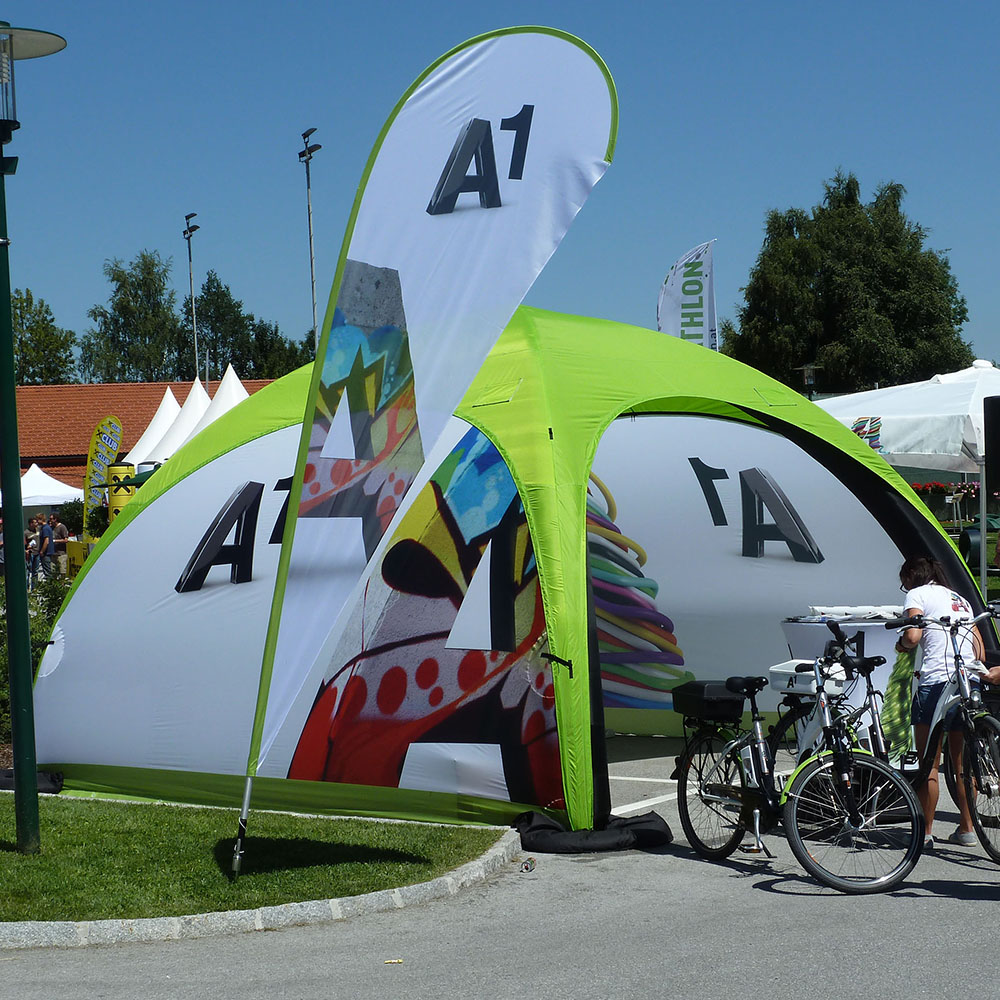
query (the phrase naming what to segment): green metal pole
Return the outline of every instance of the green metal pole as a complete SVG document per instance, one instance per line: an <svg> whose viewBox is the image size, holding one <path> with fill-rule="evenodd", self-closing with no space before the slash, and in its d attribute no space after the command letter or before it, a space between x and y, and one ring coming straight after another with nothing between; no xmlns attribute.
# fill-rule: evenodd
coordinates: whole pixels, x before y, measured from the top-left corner
<svg viewBox="0 0 1000 1000"><path fill-rule="evenodd" d="M16 158L3 156L0 160L0 486L4 516L3 527L8 656L9 660L12 740L14 763L14 788L17 850L26 855L40 852L40 841L32 684L33 680L25 566L23 555L23 518L13 345L13 332L5 190L5 174L14 172Z"/></svg>

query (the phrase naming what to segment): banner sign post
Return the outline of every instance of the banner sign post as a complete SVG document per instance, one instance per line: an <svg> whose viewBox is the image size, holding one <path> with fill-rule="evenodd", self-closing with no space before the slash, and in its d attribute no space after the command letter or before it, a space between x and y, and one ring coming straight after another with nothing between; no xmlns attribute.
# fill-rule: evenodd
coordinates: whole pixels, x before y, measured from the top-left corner
<svg viewBox="0 0 1000 1000"><path fill-rule="evenodd" d="M717 350L718 344L712 258L712 240L694 248L679 259L670 269L661 288L657 306L657 329L670 335Z"/></svg>
<svg viewBox="0 0 1000 1000"><path fill-rule="evenodd" d="M99 422L93 433L88 451L87 468L84 487L84 531L90 513L104 501L104 492L103 488L108 481L108 468L116 461L122 438L122 423L116 416L108 415Z"/></svg>

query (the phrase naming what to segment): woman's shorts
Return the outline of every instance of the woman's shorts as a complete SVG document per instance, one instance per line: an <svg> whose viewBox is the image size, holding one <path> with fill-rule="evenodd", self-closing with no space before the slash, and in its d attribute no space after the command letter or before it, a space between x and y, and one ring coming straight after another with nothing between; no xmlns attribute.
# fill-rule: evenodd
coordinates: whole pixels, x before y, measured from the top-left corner
<svg viewBox="0 0 1000 1000"><path fill-rule="evenodd" d="M930 726L937 704L948 682L937 682L918 686L911 705L911 724L916 725L922 724ZM959 729L961 725L958 706L957 705L946 714L944 722L944 731L949 732Z"/></svg>

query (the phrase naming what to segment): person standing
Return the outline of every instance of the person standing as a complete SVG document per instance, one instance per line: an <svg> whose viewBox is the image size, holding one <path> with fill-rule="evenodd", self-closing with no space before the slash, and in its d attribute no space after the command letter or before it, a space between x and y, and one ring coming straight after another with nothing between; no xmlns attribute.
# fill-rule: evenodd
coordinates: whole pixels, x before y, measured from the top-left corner
<svg viewBox="0 0 1000 1000"><path fill-rule="evenodd" d="M38 550L39 558L39 564L45 579L51 579L55 573L54 552L54 540L52 527L42 516L39 520L38 534L39 544Z"/></svg>
<svg viewBox="0 0 1000 1000"><path fill-rule="evenodd" d="M955 670L954 656L948 635L939 628L906 628L901 634L895 648L897 652L911 652L919 646L923 652L920 670L916 674L918 685L912 703L911 714L917 751L922 757L931 735L930 726L938 702ZM974 617L970 603L945 583L947 573L938 561L926 556L908 558L899 570L901 589L905 589L904 614L907 618L923 615L934 618L949 617L954 621ZM956 707L945 718L942 730L948 734L948 749L956 777L956 796L960 819L958 827L948 838L951 843L972 847L976 841L963 778L963 756L964 736ZM939 730L932 766L926 781L916 792L925 813L926 832L925 849L933 845L931 831L939 795L938 773L943 735ZM959 636L960 653L965 662L983 661L984 647L977 625L969 625ZM1000 682L1000 668L994 667L982 676L990 683Z"/></svg>
<svg viewBox="0 0 1000 1000"><path fill-rule="evenodd" d="M24 535L27 582L29 591L33 591L37 577L38 567L38 546L37 521L36 517L30 517Z"/></svg>
<svg viewBox="0 0 1000 1000"><path fill-rule="evenodd" d="M67 550L68 528L61 521L57 513L52 513L49 518L49 524L53 533L53 553L59 574L65 576L67 572Z"/></svg>

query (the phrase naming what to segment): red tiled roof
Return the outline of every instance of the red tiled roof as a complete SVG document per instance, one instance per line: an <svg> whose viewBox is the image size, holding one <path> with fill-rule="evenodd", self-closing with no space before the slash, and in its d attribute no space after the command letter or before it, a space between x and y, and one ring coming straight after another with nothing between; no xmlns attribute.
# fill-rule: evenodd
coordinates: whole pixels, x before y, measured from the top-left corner
<svg viewBox="0 0 1000 1000"><path fill-rule="evenodd" d="M127 453L140 437L154 415L168 387L182 407L190 389L190 383L159 382L155 383L83 384L17 387L16 395L19 445L22 473L34 462L50 475L73 486L82 487L90 440L96 425L106 416L113 415L121 420L123 429L121 453ZM253 394L273 380L247 380L242 383L249 394ZM212 394L218 387L217 381L210 386Z"/></svg>

